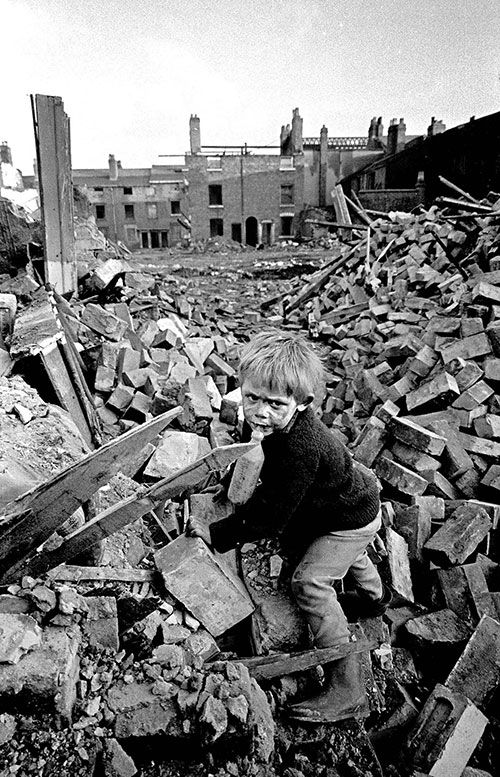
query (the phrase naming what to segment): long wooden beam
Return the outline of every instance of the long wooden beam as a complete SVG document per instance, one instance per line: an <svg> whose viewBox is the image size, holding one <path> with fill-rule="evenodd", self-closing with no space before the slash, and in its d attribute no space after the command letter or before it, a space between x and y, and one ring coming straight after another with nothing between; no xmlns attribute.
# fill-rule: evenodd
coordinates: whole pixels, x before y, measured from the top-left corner
<svg viewBox="0 0 500 777"><path fill-rule="evenodd" d="M51 479L19 497L5 507L5 511L0 517L0 564L4 570L26 557L50 537L73 513L81 504L85 502L116 473L130 466L138 457L142 449L162 431L175 418L183 412L179 406L124 434L83 458Z"/></svg>
<svg viewBox="0 0 500 777"><path fill-rule="evenodd" d="M376 640L364 641L360 640L325 648L314 649L293 653L281 653L269 656L238 659L238 663L244 664L248 669L251 676L258 680L270 679L305 670L318 665L332 662L353 653L366 652L378 646Z"/></svg>
<svg viewBox="0 0 500 777"><path fill-rule="evenodd" d="M67 537L64 543L52 551L41 551L12 565L1 574L0 584L10 583L20 579L24 575L38 576L60 564L65 562L96 544L100 540L115 533L155 508L159 502L181 494L206 479L211 473L223 470L239 457L254 447L254 443L243 443L217 448L173 475L158 482L141 495L136 495L122 501L99 514Z"/></svg>

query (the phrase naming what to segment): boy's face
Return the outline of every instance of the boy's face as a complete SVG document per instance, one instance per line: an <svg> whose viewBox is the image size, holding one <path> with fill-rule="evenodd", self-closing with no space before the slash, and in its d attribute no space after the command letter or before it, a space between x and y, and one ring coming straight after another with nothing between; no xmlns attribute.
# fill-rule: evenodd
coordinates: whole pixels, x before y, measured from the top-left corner
<svg viewBox="0 0 500 777"><path fill-rule="evenodd" d="M288 395L280 390L276 391L256 380L245 378L241 386L243 411L245 419L253 430L259 430L266 436L284 428L289 422L297 410L301 411L305 409L309 403L307 402L299 404L294 397Z"/></svg>

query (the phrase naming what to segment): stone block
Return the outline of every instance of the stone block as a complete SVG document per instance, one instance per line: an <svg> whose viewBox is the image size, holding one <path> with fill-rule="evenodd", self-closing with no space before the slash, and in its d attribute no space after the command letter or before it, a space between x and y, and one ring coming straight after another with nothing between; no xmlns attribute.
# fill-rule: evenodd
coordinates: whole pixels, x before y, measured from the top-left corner
<svg viewBox="0 0 500 777"><path fill-rule="evenodd" d="M124 336L128 328L127 323L99 305L92 303L87 303L81 317L81 321L96 332L113 341L120 341Z"/></svg>
<svg viewBox="0 0 500 777"><path fill-rule="evenodd" d="M141 352L129 347L124 347L120 349L118 356L118 362L117 366L119 378L120 380L123 373L130 373L139 370L141 363Z"/></svg>
<svg viewBox="0 0 500 777"><path fill-rule="evenodd" d="M485 374L479 365L474 361L470 361L465 363L461 370L455 375L458 387L461 393L469 389Z"/></svg>
<svg viewBox="0 0 500 777"><path fill-rule="evenodd" d="M104 740L103 747L103 757L102 761L104 770L104 777L133 777L138 771L133 760L124 750L116 739L111 738Z"/></svg>
<svg viewBox="0 0 500 777"><path fill-rule="evenodd" d="M440 461L427 454L422 452L415 448L398 441L396 441L391 445L388 457L393 458L403 465L420 474L425 472L439 469L441 465Z"/></svg>
<svg viewBox="0 0 500 777"><path fill-rule="evenodd" d="M211 421L213 416L211 403L203 377L196 378L190 378L188 381L188 393L193 409L195 420L206 420Z"/></svg>
<svg viewBox="0 0 500 777"><path fill-rule="evenodd" d="M396 462L391 460L384 456L379 456L374 465L374 470L378 477L393 487L405 494L412 496L422 495L428 486L427 480L411 470Z"/></svg>
<svg viewBox="0 0 500 777"><path fill-rule="evenodd" d="M443 506L441 511L444 518L444 507L443 500L433 497L416 497L414 505L397 507L395 511L394 527L398 534L401 535L408 545L408 556L410 561L414 560L419 562L423 562L423 547L431 535L431 525L432 521L436 516L436 503L440 503Z"/></svg>
<svg viewBox="0 0 500 777"><path fill-rule="evenodd" d="M135 393L132 388L119 383L113 391L107 401L106 406L110 408L111 410L120 414L124 412L131 403Z"/></svg>
<svg viewBox="0 0 500 777"><path fill-rule="evenodd" d="M234 368L218 355L213 351L208 357L205 362L205 366L209 368L214 374L219 375L224 375L228 377L234 377L236 373Z"/></svg>
<svg viewBox="0 0 500 777"><path fill-rule="evenodd" d="M81 640L81 634L78 628L47 627L43 630L41 644L37 648L26 654L14 665L0 664L0 695L3 709L7 711L12 710L32 714L34 707L39 714L50 713L69 723L76 696L76 682L79 668L78 653Z"/></svg>
<svg viewBox="0 0 500 777"><path fill-rule="evenodd" d="M162 478L169 477L211 451L208 440L193 433L176 431L165 431L155 452L146 466L145 475L154 478Z"/></svg>
<svg viewBox="0 0 500 777"><path fill-rule="evenodd" d="M94 386L95 391L105 393L109 393L113 390L116 380L116 374L114 369L100 365L99 365L96 372Z"/></svg>
<svg viewBox="0 0 500 777"><path fill-rule="evenodd" d="M408 601L413 602L414 598L409 560L408 546L404 538L388 526L385 537L392 586L398 594Z"/></svg>
<svg viewBox="0 0 500 777"><path fill-rule="evenodd" d="M216 557L201 539L181 536L155 553L156 565L163 578L166 589L185 606L188 611L215 637L220 635L252 613L254 608L250 599L242 583L220 558Z"/></svg>
<svg viewBox="0 0 500 777"><path fill-rule="evenodd" d="M431 456L440 456L445 446L446 442L445 438L419 425L410 419L398 417L393 419L388 426L391 433L395 438L403 443Z"/></svg>
<svg viewBox="0 0 500 777"><path fill-rule="evenodd" d="M488 592L487 582L481 567L477 562L465 565L436 570L438 583L445 606L451 610L471 626L475 626L479 620L478 603L482 595Z"/></svg>
<svg viewBox="0 0 500 777"><path fill-rule="evenodd" d="M454 693L441 684L437 684L421 711L403 746L402 753L402 762L422 771L431 777L461 777L465 767L481 738L488 721L482 712L462 693Z"/></svg>
<svg viewBox="0 0 500 777"><path fill-rule="evenodd" d="M412 391L406 397L406 405L409 412L416 408L420 408L431 405L438 405L442 407L448 404L449 400L458 396L460 392L456 381L454 377L446 372L439 374L436 378Z"/></svg>
<svg viewBox="0 0 500 777"><path fill-rule="evenodd" d="M0 616L0 664L17 664L23 656L30 651L40 646L42 637L42 631L34 618L27 614L9 613L5 613Z"/></svg>
<svg viewBox="0 0 500 777"><path fill-rule="evenodd" d="M456 431L451 424L446 421L439 419L430 423L430 428L438 434L445 438L446 442L442 457L443 474L449 479L454 479L459 477L469 470L473 469L473 462L463 447Z"/></svg>
<svg viewBox="0 0 500 777"><path fill-rule="evenodd" d="M387 437L384 423L377 418L373 417L368 420L363 429L356 439L353 448L353 455L356 460L368 467L371 466L384 447Z"/></svg>
<svg viewBox="0 0 500 777"><path fill-rule="evenodd" d="M463 564L469 557L488 533L492 526L491 518L485 510L478 504L474 504L469 502L457 508L450 518L437 531L424 546L425 555L437 564L445 567L454 564Z"/></svg>
<svg viewBox="0 0 500 777"><path fill-rule="evenodd" d="M442 473L434 469L421 472L422 476L427 480L428 486L425 492L430 495L445 499L456 499L459 495L454 485L448 481Z"/></svg>
<svg viewBox="0 0 500 777"><path fill-rule="evenodd" d="M109 690L107 698L107 703L115 715L115 737L122 738L150 736L156 734L166 734L172 736L185 736L182 731L181 720L177 713L177 709L174 699L153 693L154 683L133 683L116 685Z"/></svg>
<svg viewBox="0 0 500 777"><path fill-rule="evenodd" d="M497 415L485 414L484 416L474 419L473 424L475 432L477 436L489 439L500 439L500 417Z"/></svg>
<svg viewBox="0 0 500 777"><path fill-rule="evenodd" d="M500 684L500 624L497 620L485 615L478 623L463 652L448 676L445 682L446 687L453 693L462 693L482 711L486 710Z"/></svg>
<svg viewBox="0 0 500 777"><path fill-rule="evenodd" d="M480 380L470 388L465 391L452 403L452 407L459 409L463 409L470 411L487 401L495 391L484 381Z"/></svg>
<svg viewBox="0 0 500 777"><path fill-rule="evenodd" d="M486 333L482 332L477 334L466 337L441 349L441 355L445 365L458 358L465 359L475 359L492 353L492 347L489 339Z"/></svg>
<svg viewBox="0 0 500 777"><path fill-rule="evenodd" d="M88 608L88 612L85 620L82 625L82 631L92 646L118 651L119 647L117 603L115 598L111 596L89 596L84 598Z"/></svg>

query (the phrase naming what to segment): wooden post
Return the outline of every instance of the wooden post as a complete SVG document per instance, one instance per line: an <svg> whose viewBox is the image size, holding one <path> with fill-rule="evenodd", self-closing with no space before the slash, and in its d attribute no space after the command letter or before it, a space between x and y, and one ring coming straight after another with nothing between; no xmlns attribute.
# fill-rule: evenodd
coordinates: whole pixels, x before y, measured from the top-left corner
<svg viewBox="0 0 500 777"><path fill-rule="evenodd" d="M64 110L62 98L36 94L33 108L34 118L40 193L42 206L45 256L45 282L52 284L60 294L77 289L77 280L73 214L73 189L71 167L69 119Z"/></svg>

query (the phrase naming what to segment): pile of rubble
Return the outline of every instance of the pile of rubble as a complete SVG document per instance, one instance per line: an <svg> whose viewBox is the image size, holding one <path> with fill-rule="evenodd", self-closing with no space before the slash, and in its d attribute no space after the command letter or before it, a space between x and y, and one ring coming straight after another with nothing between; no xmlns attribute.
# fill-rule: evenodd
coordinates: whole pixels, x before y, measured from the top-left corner
<svg viewBox="0 0 500 777"><path fill-rule="evenodd" d="M362 237L333 241L315 273L309 266L279 282L279 275L233 271L230 289L223 274L182 277L170 268L154 273L136 271L133 258L100 260L85 267L79 298L68 301L26 279L3 280L0 291L12 314L4 325L3 374L15 369L40 388L43 399L30 403L31 390L18 377L3 377L2 417L18 434L51 414L54 399L66 409L79 429L79 448L52 464L53 478L19 447L17 462L36 488L7 501L2 520L2 560L0 696L0 774L147 774L282 775L286 777L373 775L493 775L498 735L495 709L500 683L500 578L497 540L500 436L498 416L500 376L500 229L494 196L490 202L448 201L443 208L365 220L357 228ZM345 441L356 459L374 468L382 484L385 554L377 559L382 574L397 596L385 617L354 624L351 648L362 653L371 712L363 726L357 721L310 729L288 723L284 706L305 694L321 680L319 666L327 657L310 648L307 633L288 592L286 564L271 540L244 546L240 554L213 555L202 542L183 535L190 513L209 522L230 513L232 505L212 494L223 473L247 447L236 443L241 419L236 371L240 344L257 328L268 325L308 331L329 367L327 391L317 410L329 427ZM39 736L33 703L63 726ZM10 433L4 423L0 451L4 462Z"/></svg>

